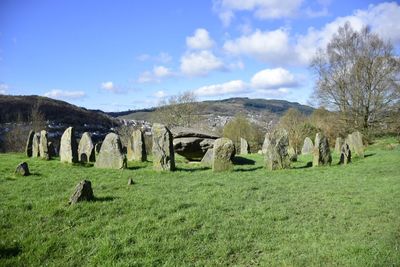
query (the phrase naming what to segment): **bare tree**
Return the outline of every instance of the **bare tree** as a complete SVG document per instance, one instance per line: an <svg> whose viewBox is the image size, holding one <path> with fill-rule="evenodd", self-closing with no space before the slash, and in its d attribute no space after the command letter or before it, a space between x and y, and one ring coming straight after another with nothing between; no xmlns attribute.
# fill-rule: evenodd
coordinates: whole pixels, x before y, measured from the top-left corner
<svg viewBox="0 0 400 267"><path fill-rule="evenodd" d="M291 108L279 119L278 127L285 129L288 133L290 146L293 147L296 153L300 151L305 137L304 132L306 118L298 109Z"/></svg>
<svg viewBox="0 0 400 267"><path fill-rule="evenodd" d="M32 107L29 120L32 124L32 129L36 132L46 129L47 125L46 123L46 119L44 114L40 109L41 105L41 101L39 99Z"/></svg>
<svg viewBox="0 0 400 267"><path fill-rule="evenodd" d="M366 131L377 124L400 99L399 84L397 79L400 69L399 59L394 54L393 46L388 42L383 41L377 34L372 33L368 27L364 27L360 32L354 31L348 22L342 27L340 27L328 45L325 51L320 50L314 58L311 65L317 76L315 95L320 104L338 111L342 119L348 127Z"/></svg>
<svg viewBox="0 0 400 267"><path fill-rule="evenodd" d="M199 120L199 114L200 105L197 101L196 95L192 92L188 91L181 94L176 95L160 101L159 106L154 114L152 119L153 121L162 123L170 127L179 126L190 127Z"/></svg>

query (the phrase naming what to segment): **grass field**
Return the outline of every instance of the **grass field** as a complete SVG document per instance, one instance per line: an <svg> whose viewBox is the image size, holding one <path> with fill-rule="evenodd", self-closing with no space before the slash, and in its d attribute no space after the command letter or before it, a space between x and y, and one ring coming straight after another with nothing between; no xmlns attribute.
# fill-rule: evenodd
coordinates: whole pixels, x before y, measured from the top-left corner
<svg viewBox="0 0 400 267"><path fill-rule="evenodd" d="M88 166L62 164L57 160L46 161L26 158L20 154L0 154L0 266L215 266L219 265L258 266L400 266L400 146L389 146L395 139L383 139L367 148L365 159L355 159L351 165L313 168L306 167L311 157L301 156L293 169L269 172L262 168L262 156L251 155L239 161L233 172L215 174L210 170L197 164L178 162L178 171L171 173L157 173L151 170L151 163L130 163L128 170L103 170ZM96 201L69 206L68 200L78 182L88 178L92 183ZM13 173L16 166L20 161L27 161L33 175L26 177L15 177ZM126 185L129 177L137 183L130 186ZM338 162L338 156L334 154L334 163Z"/></svg>

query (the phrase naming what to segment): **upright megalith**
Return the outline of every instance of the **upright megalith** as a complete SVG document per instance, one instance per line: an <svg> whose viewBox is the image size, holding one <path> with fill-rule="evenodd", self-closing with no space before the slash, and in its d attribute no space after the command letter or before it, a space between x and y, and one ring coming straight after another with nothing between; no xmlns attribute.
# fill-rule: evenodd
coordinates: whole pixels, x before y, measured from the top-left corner
<svg viewBox="0 0 400 267"><path fill-rule="evenodd" d="M135 130L134 130L128 141L127 154L127 160L132 161L141 161L143 162L147 160L147 157L145 143L143 132L139 129Z"/></svg>
<svg viewBox="0 0 400 267"><path fill-rule="evenodd" d="M75 136L75 131L73 127L68 127L64 132L61 138L59 156L60 154L60 161L62 162L73 163L77 163L78 161L78 145Z"/></svg>
<svg viewBox="0 0 400 267"><path fill-rule="evenodd" d="M318 166L326 165L330 165L332 161L331 152L330 153L329 143L327 137L325 136L321 133L317 133L315 138L315 142L313 154L313 167Z"/></svg>
<svg viewBox="0 0 400 267"><path fill-rule="evenodd" d="M36 133L35 133L33 137L32 146L32 157L34 158L38 158L40 155L40 151L39 147L40 143L40 134Z"/></svg>
<svg viewBox="0 0 400 267"><path fill-rule="evenodd" d="M349 146L346 142L342 145L341 149L339 165L340 164L346 165L351 162L351 151Z"/></svg>
<svg viewBox="0 0 400 267"><path fill-rule="evenodd" d="M240 153L241 155L245 155L249 154L250 150L249 144L248 143L246 139L242 138L240 140Z"/></svg>
<svg viewBox="0 0 400 267"><path fill-rule="evenodd" d="M123 169L127 167L126 157L122 151L122 147L120 139L118 135L114 133L109 133L105 138L101 146L101 148L95 163L94 166L98 168Z"/></svg>
<svg viewBox="0 0 400 267"><path fill-rule="evenodd" d="M57 155L56 147L55 146L53 142L48 142L48 152L51 158L54 157L58 156Z"/></svg>
<svg viewBox="0 0 400 267"><path fill-rule="evenodd" d="M89 162L93 162L95 161L95 157L94 146L91 137L90 133L86 132L84 132L80 140L78 147L78 158L79 162L84 162L82 163Z"/></svg>
<svg viewBox="0 0 400 267"><path fill-rule="evenodd" d="M344 141L341 137L337 137L335 143L335 152L339 154L340 152L341 154L341 151L342 147L345 142Z"/></svg>
<svg viewBox="0 0 400 267"><path fill-rule="evenodd" d="M359 131L356 131L351 134L350 133L348 137L346 140L349 144L350 148L353 152L353 155L355 155L362 158L364 157L364 148L363 144L362 135Z"/></svg>
<svg viewBox="0 0 400 267"><path fill-rule="evenodd" d="M314 153L313 152L313 150L314 146L312 140L308 137L307 136L304 140L303 146L301 151L302 155L306 155Z"/></svg>
<svg viewBox="0 0 400 267"><path fill-rule="evenodd" d="M75 204L79 202L86 201L92 201L95 199L92 188L91 183L89 180L83 180L77 185L74 192L71 196L69 202L69 204Z"/></svg>
<svg viewBox="0 0 400 267"><path fill-rule="evenodd" d="M270 133L266 133L265 138L264 136L264 141L262 147L262 154L266 155L264 154L266 154L268 149L270 146L271 135Z"/></svg>
<svg viewBox="0 0 400 267"><path fill-rule="evenodd" d="M95 155L95 159L97 159L101 149L102 143L103 142L98 142L100 143L96 143L94 147Z"/></svg>
<svg viewBox="0 0 400 267"><path fill-rule="evenodd" d="M43 159L48 160L51 158L50 155L48 147L48 144L47 131L43 130L40 133L40 140L39 145L40 157Z"/></svg>
<svg viewBox="0 0 400 267"><path fill-rule="evenodd" d="M290 161L295 162L297 161L297 154L294 148L293 147L289 147L287 151L288 151L288 153Z"/></svg>
<svg viewBox="0 0 400 267"><path fill-rule="evenodd" d="M152 138L153 144L152 148L153 160L153 166L155 170L162 171L173 171L175 168L175 163L173 142L173 138L172 134L168 128L161 124L155 123L152 128Z"/></svg>
<svg viewBox="0 0 400 267"><path fill-rule="evenodd" d="M212 168L214 172L225 171L233 170L233 166L232 159L234 155L235 151L235 147L231 139L225 138L220 138L216 140L215 139L213 150L212 164Z"/></svg>
<svg viewBox="0 0 400 267"><path fill-rule="evenodd" d="M213 149L211 148L209 149L208 149L206 153L203 157L201 161L201 164L204 166L208 167L212 167L213 157Z"/></svg>
<svg viewBox="0 0 400 267"><path fill-rule="evenodd" d="M27 140L25 149L25 153L27 157L32 157L32 150L33 140L35 133L33 130L29 130L31 131L29 132Z"/></svg>
<svg viewBox="0 0 400 267"><path fill-rule="evenodd" d="M288 152L289 142L288 135L287 131L283 129L279 129L269 134L266 137L267 140L263 141L268 145L265 148L266 153L265 154L265 165L268 170L273 170L290 168L291 163L290 156Z"/></svg>

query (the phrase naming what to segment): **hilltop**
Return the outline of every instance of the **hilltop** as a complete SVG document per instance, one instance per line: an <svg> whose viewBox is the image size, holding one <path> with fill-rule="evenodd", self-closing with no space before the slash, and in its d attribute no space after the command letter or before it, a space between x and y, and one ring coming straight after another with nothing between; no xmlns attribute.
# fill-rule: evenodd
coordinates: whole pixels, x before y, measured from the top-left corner
<svg viewBox="0 0 400 267"><path fill-rule="evenodd" d="M278 120L288 109L293 108L297 109L305 115L310 115L314 109L309 106L300 104L296 102L291 102L283 100L265 99L235 98L228 98L230 99L219 100L215 100L198 102L199 106L199 114L207 121L209 125L216 125L223 126L229 119L237 114L242 114L247 116L251 120L256 123L265 125L271 122ZM152 115L156 109L152 108L148 109L134 110L128 111L108 113L109 115L123 119L130 120L137 120L152 121Z"/></svg>
<svg viewBox="0 0 400 267"><path fill-rule="evenodd" d="M94 125L109 128L117 123L115 119L100 110L89 110L85 108L76 106L67 102L40 96L33 95L27 96L1 95L0 100L0 123L5 123L21 121L25 122L30 120L31 114L35 106L37 106L40 113L42 113L46 121L55 122L58 124L68 125L79 127L86 125Z"/></svg>

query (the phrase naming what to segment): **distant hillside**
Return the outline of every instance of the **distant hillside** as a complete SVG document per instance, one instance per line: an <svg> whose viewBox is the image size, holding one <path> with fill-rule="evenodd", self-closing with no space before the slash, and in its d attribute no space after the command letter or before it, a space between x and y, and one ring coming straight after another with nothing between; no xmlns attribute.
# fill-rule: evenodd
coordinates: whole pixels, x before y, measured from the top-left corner
<svg viewBox="0 0 400 267"><path fill-rule="evenodd" d="M264 115L272 118L282 116L288 109L293 108L297 109L304 114L308 115L312 113L314 109L310 106L302 105L296 102L291 102L283 100L252 99L247 98L231 98L223 100L207 101L200 102L200 115L211 116L209 115L231 117L239 113L245 114L251 117L258 117ZM133 120L151 120L151 114L156 110L153 108L151 109L144 109L140 110L110 113L109 114L116 117Z"/></svg>
<svg viewBox="0 0 400 267"><path fill-rule="evenodd" d="M46 120L52 121L66 125L77 126L82 126L86 124L100 126L108 128L112 127L117 122L113 118L101 111L94 111L73 105L66 102L45 97L31 95L33 96L22 96L0 95L0 123L14 122L18 120L28 121L31 116L32 109L36 105L38 105L40 111L44 116Z"/></svg>

